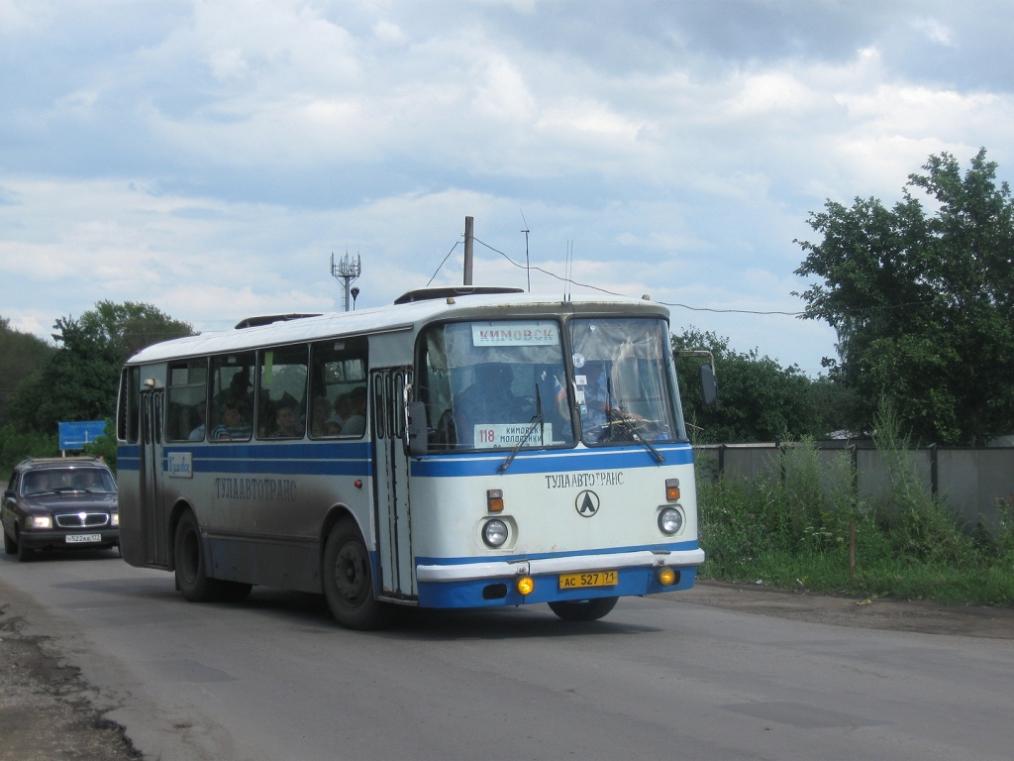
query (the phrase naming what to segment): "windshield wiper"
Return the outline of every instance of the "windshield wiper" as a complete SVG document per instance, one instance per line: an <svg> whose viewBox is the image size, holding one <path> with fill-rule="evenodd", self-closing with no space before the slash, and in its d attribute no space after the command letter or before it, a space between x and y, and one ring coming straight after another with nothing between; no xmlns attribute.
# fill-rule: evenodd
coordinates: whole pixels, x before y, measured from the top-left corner
<svg viewBox="0 0 1014 761"><path fill-rule="evenodd" d="M659 464L663 463L665 459L663 455L646 439L642 436L640 431L635 422L628 418L622 412L612 419L621 424L624 429L629 433L632 439L639 443L647 449L655 461Z"/></svg>
<svg viewBox="0 0 1014 761"><path fill-rule="evenodd" d="M618 422L627 432L633 440L639 443L646 448L657 464L662 464L665 460L663 455L649 442L643 437L633 421L626 416L622 409L613 407L613 399L611 379L608 375L606 378L609 418L610 422Z"/></svg>
<svg viewBox="0 0 1014 761"><path fill-rule="evenodd" d="M536 409L536 413L532 418L528 429L523 437L514 447L508 456L497 468L497 472L501 474L507 471L522 447L527 443L535 429L540 426L544 426L544 422L540 389L536 381L535 389ZM544 431L542 436L544 444Z"/></svg>

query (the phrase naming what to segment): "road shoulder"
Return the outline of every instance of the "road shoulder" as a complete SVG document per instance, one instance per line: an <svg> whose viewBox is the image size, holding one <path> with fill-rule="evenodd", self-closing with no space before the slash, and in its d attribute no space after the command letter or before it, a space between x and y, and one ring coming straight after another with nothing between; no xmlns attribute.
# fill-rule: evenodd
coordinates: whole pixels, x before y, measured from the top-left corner
<svg viewBox="0 0 1014 761"><path fill-rule="evenodd" d="M1002 639L1014 639L1014 608L979 606L949 606L923 601L908 601L883 598L849 598L771 589L760 585L736 584L704 580L689 591L674 593L674 598L690 603L770 616L831 625L948 635Z"/></svg>

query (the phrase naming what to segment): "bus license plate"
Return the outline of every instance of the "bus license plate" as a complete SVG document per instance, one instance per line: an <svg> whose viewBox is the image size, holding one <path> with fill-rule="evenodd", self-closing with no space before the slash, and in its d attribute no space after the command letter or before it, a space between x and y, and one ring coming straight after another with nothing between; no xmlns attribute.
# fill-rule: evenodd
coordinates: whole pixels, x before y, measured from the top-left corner
<svg viewBox="0 0 1014 761"><path fill-rule="evenodd" d="M618 582L618 572L615 570L600 571L570 574L562 574L559 578L559 587L561 590L593 587L615 586Z"/></svg>
<svg viewBox="0 0 1014 761"><path fill-rule="evenodd" d="M102 539L100 534L70 534L65 537L65 543L86 543L101 542Z"/></svg>

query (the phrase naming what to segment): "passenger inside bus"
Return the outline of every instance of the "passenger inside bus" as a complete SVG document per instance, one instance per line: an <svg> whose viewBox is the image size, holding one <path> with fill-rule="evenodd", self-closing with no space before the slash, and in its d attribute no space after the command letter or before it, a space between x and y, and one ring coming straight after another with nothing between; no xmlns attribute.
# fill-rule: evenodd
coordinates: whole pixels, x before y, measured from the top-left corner
<svg viewBox="0 0 1014 761"><path fill-rule="evenodd" d="M365 386L358 386L349 393L349 413L341 426L340 433L344 435L362 435L365 430L366 423L367 391Z"/></svg>
<svg viewBox="0 0 1014 761"><path fill-rule="evenodd" d="M301 438L304 433L304 426L297 409L298 405L295 400L284 399L275 407L274 424L268 436L280 438Z"/></svg>
<svg viewBox="0 0 1014 761"><path fill-rule="evenodd" d="M224 404L221 414L221 421L212 432L211 436L212 440L227 440L234 439L245 440L250 438L251 428L251 422L249 412L249 406L243 400L227 399Z"/></svg>

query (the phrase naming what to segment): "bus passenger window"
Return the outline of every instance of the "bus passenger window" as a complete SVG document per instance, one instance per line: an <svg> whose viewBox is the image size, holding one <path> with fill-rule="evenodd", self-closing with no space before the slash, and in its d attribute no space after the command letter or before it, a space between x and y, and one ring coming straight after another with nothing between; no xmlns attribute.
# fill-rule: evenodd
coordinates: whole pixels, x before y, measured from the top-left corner
<svg viewBox="0 0 1014 761"><path fill-rule="evenodd" d="M309 374L310 394L313 401L310 419L310 438L325 438L341 436L361 436L365 430L367 367L367 341L364 337L345 339L332 339L311 344Z"/></svg>
<svg viewBox="0 0 1014 761"><path fill-rule="evenodd" d="M208 438L213 441L249 440L252 432L253 388L250 380L254 363L254 351L211 357L211 384L212 398L210 419L208 423L210 434Z"/></svg>
<svg viewBox="0 0 1014 761"><path fill-rule="evenodd" d="M301 438L305 435L307 386L308 345L302 345L273 349L264 349L259 352L259 390L257 401L258 438Z"/></svg>

